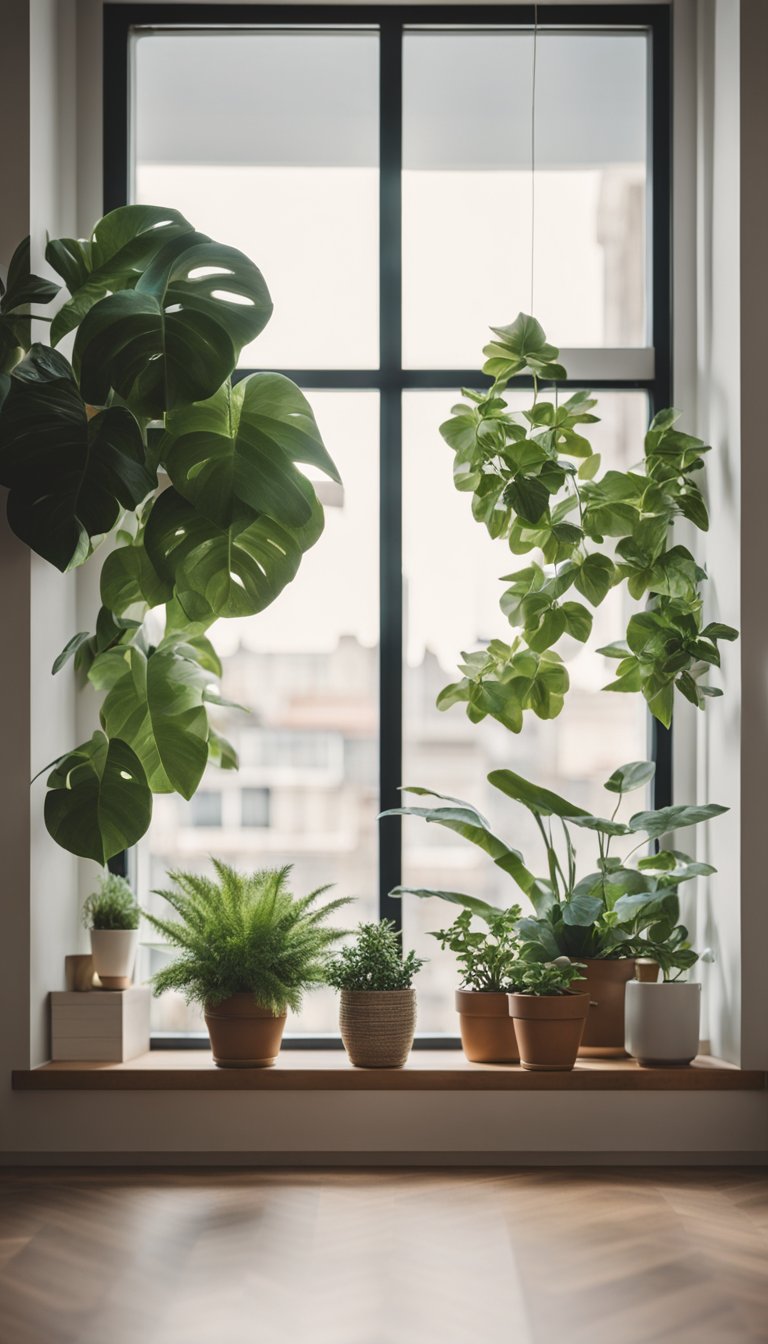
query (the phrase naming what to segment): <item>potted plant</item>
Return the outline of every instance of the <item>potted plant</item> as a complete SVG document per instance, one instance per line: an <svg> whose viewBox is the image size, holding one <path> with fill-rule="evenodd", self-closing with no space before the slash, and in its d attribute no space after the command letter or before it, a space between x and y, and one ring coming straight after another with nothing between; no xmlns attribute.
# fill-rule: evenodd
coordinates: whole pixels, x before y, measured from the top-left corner
<svg viewBox="0 0 768 1344"><path fill-rule="evenodd" d="M590 1008L589 994L581 988L583 967L565 957L560 957L551 962L519 962L515 973L517 986L508 996L509 1012L515 1023L522 1067L534 1071L567 1071L573 1068ZM575 981L579 989L571 989Z"/></svg>
<svg viewBox="0 0 768 1344"><path fill-rule="evenodd" d="M259 335L273 314L270 294L259 268L242 253L199 232L176 209L134 204L109 212L86 239L50 239L44 255L67 289L31 274L29 238L16 249L0 292L0 485L7 488L8 523L22 542L63 573L87 563L101 547L100 604L91 629L74 633L52 666L55 674L73 657L77 673L100 696L99 729L48 767L45 822L52 838L66 850L101 863L139 841L151 822L153 795L174 792L191 799L208 764L237 769L237 752L215 731L221 664L205 632L220 618L244 618L264 611L295 577L304 555L323 533L324 513L309 473L339 480L306 397L283 375L262 371L233 382L240 351ZM60 297L54 316L33 315L51 325L49 342L31 342L31 305L46 305ZM74 337L68 356L60 343Z"/></svg>
<svg viewBox="0 0 768 1344"><path fill-rule="evenodd" d="M99 889L87 897L83 907L83 923L90 931L93 969L99 978L102 988L110 990L124 990L130 987L138 942L138 928L141 911L127 882L123 877L107 872L101 877Z"/></svg>
<svg viewBox="0 0 768 1344"><path fill-rule="evenodd" d="M455 1003L459 1018L462 1049L470 1062L510 1064L517 1063L520 1059L513 1020L509 1016L508 993L512 983L510 970L521 954L517 926L522 910L516 905L502 911L479 902L474 910L463 909L449 927L433 934L442 947L455 953L461 972L461 986L455 993ZM483 931L473 926L474 915L479 916L486 927Z"/></svg>
<svg viewBox="0 0 768 1344"><path fill-rule="evenodd" d="M648 962L662 972L662 980L641 973L626 985L625 1032L626 1051L641 1065L689 1065L698 1053L701 994L701 984L683 978L698 960L712 961L712 952L708 949L699 956L689 943L687 928L677 923L679 912L676 898L670 896L658 912L657 922L650 927L646 936L648 947Z"/></svg>
<svg viewBox="0 0 768 1344"><path fill-rule="evenodd" d="M326 973L327 983L340 991L340 1027L342 1039L351 1063L357 1067L378 1068L398 1068L405 1064L412 1046L416 1022L416 996L412 984L413 978L425 963L412 950L402 958L399 939L393 921L383 920L377 923L361 923L356 932L355 941L344 949L329 963Z"/></svg>
<svg viewBox="0 0 768 1344"><path fill-rule="evenodd" d="M634 956L655 956L655 943L643 937L661 925L662 930L675 927L679 916L678 887L691 879L712 874L715 868L675 849L649 853L649 846L671 832L701 823L728 810L717 804L673 806L634 813L626 822L617 818L625 795L652 778L655 766L648 762L632 762L616 769L603 787L617 799L610 817L594 816L582 808L508 770L494 770L488 777L491 784L530 812L541 835L546 857L546 876L536 876L523 857L491 831L485 818L470 804L419 789L405 790L439 799L446 806L394 808L395 814L416 816L456 832L484 850L530 900L535 913L520 920L517 928L533 959L551 963L561 956L576 957L584 969L585 988L593 1005L580 1048L585 1055L624 1055L624 999L626 983L634 976ZM595 836L597 855L595 868L579 877L571 827L586 831ZM456 892L400 887L395 895L441 896L477 911L477 898ZM631 848L621 857L610 852L618 839ZM556 844L553 822L560 828L561 841Z"/></svg>
<svg viewBox="0 0 768 1344"><path fill-rule="evenodd" d="M263 1067L273 1064L279 1052L288 1009L298 1011L304 991L324 982L328 950L343 932L324 926L329 916L350 898L340 898L318 905L328 886L297 899L288 888L290 866L244 874L214 859L216 878L177 870L168 874L175 887L160 892L179 918L167 919L145 912L146 918L181 955L153 977L154 993L179 990L188 1001L202 1004L215 1062L220 1067Z"/></svg>

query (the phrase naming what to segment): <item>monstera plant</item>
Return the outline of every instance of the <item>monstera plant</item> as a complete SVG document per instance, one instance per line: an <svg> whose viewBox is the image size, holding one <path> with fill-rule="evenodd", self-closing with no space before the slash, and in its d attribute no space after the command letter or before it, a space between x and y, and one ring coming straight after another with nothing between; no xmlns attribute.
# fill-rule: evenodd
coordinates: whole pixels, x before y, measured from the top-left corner
<svg viewBox="0 0 768 1344"><path fill-rule="evenodd" d="M538 322L522 312L509 327L494 328L483 371L493 382L486 392L466 390L440 431L454 453L455 488L471 494L473 515L516 556L532 555L529 564L507 575L500 608L515 631L509 643L495 638L483 649L462 655L461 680L445 688L437 703L441 709L463 702L472 722L489 715L517 734L528 709L545 720L560 714L569 685L568 672L556 647L564 635L585 644L591 636L594 612L614 586L623 586L638 604L621 639L598 651L617 662L616 676L605 690L643 693L652 714L667 727L672 720L675 689L699 708L722 691L704 679L720 661L717 641L737 639L737 631L726 624L704 621L702 587L707 576L687 547L673 542L671 527L679 517L706 531L709 517L699 483L708 445L676 428L681 412L671 409L659 411L646 434L643 459L631 471L604 470L584 431L596 420L596 401L587 390L559 399L556 386L567 374ZM520 413L511 411L503 395L512 379L523 374L533 380L532 406ZM552 383L556 391L541 394L542 383Z"/></svg>
<svg viewBox="0 0 768 1344"><path fill-rule="evenodd" d="M8 523L22 541L63 573L83 564L110 537L100 580L101 604L93 630L76 633L54 663L55 673L73 656L79 673L102 695L99 732L50 766L44 816L51 835L66 849L102 863L139 839L150 823L153 793L194 794L208 762L235 768L237 755L209 721L209 705L221 704L220 663L206 632L217 618L256 615L277 598L323 530L323 512L303 465L339 480L306 398L289 379L273 373L257 373L232 384L240 351L263 331L273 309L263 275L245 255L202 234L175 210L135 205L113 211L98 222L88 240L50 240L45 256L69 292L50 322L50 343L31 343L31 305L51 303L60 287L30 274L28 239L14 253L0 297L0 483L7 488ZM56 347L69 336L70 356Z"/></svg>

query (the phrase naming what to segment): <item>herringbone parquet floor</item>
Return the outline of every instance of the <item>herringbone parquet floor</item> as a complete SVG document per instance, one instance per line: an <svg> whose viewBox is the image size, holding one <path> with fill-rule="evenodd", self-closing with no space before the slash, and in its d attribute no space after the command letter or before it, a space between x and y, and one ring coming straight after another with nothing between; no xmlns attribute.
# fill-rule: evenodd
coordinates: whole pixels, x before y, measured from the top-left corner
<svg viewBox="0 0 768 1344"><path fill-rule="evenodd" d="M439 1172L385 1171L17 1173L0 1178L0 1344L357 1344L695 1344L744 1344L768 1340L768 1172L648 1169L629 1171L540 1170Z"/></svg>

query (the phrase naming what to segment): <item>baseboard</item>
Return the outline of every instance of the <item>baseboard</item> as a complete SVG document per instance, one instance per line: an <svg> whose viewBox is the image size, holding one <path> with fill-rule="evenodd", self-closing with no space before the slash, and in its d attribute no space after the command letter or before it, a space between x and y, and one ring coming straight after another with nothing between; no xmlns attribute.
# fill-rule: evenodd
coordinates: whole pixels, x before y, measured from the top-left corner
<svg viewBox="0 0 768 1344"><path fill-rule="evenodd" d="M477 1153L375 1152L302 1153L292 1152L254 1152L62 1153L18 1152L0 1153L0 1169L42 1169L91 1170L100 1168L167 1169L235 1168L252 1169L419 1168L423 1169L563 1167L608 1168L639 1167L768 1167L768 1152L621 1152L605 1153L583 1152L505 1152Z"/></svg>

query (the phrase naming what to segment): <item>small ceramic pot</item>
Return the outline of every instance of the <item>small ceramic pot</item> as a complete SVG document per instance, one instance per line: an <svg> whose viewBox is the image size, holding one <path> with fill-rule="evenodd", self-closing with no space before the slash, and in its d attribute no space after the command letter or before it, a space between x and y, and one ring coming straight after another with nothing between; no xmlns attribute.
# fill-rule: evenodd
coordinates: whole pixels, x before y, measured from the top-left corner
<svg viewBox="0 0 768 1344"><path fill-rule="evenodd" d="M589 996L585 993L568 992L561 995L529 995L514 993L508 995L509 1013L514 1020L522 1067L534 1071L567 1071L573 1068L590 1008Z"/></svg>
<svg viewBox="0 0 768 1344"><path fill-rule="evenodd" d="M502 992L459 990L455 994L455 1004L458 1011L463 1052L469 1061L481 1063L518 1063L520 1059L515 1030L515 1025L509 1014L509 996Z"/></svg>
<svg viewBox="0 0 768 1344"><path fill-rule="evenodd" d="M589 995L590 1009L579 1053L581 1057L623 1057L625 1053L625 989L627 982L635 976L635 962L634 958L598 959L574 958L583 962L586 969L581 973L585 978L577 982L579 992L584 991Z"/></svg>
<svg viewBox="0 0 768 1344"><path fill-rule="evenodd" d="M698 1054L701 988L699 983L677 982L647 983L633 980L626 985L626 1051L642 1065L688 1065Z"/></svg>
<svg viewBox="0 0 768 1344"><path fill-rule="evenodd" d="M342 990L340 996L340 1029L343 1042L351 1063L357 1067L376 1068L399 1068L405 1064L412 1047L416 1023L416 991L411 988L391 991L358 991Z"/></svg>
<svg viewBox="0 0 768 1344"><path fill-rule="evenodd" d="M90 929L93 967L103 988L113 990L123 990L130 987L138 943L138 930L102 930Z"/></svg>
<svg viewBox="0 0 768 1344"><path fill-rule="evenodd" d="M254 1068L272 1066L279 1053L287 1014L279 1016L259 1006L250 992L236 994L212 1007L206 1006L204 1014L211 1044L214 1063L220 1067Z"/></svg>

